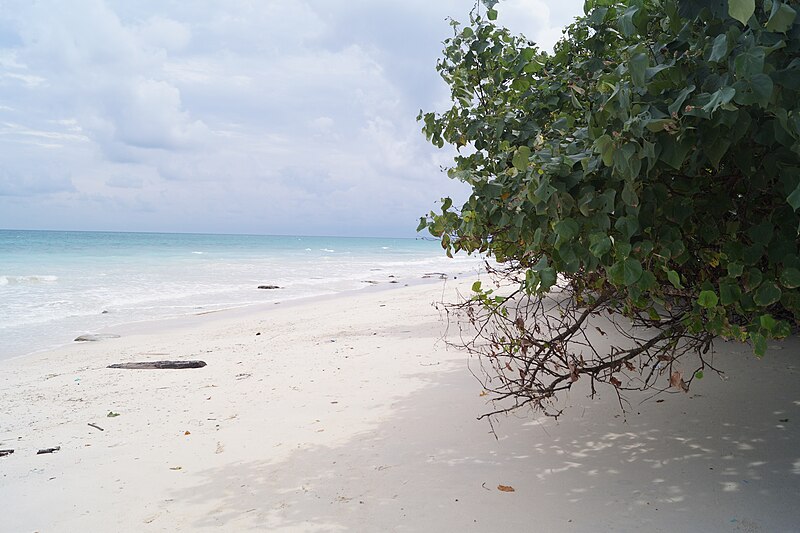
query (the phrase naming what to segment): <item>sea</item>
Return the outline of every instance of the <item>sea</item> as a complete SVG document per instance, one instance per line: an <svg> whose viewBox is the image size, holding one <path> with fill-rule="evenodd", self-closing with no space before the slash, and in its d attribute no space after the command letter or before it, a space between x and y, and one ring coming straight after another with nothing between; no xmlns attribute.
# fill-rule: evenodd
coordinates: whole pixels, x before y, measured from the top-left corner
<svg viewBox="0 0 800 533"><path fill-rule="evenodd" d="M438 241L420 239L148 233L0 230L0 360L68 344L77 336L107 330L116 325L170 318L210 311L333 294L378 285L393 287L431 277L476 273L482 269L482 259L474 256L447 258ZM278 285L279 289L261 289L257 287Z"/></svg>

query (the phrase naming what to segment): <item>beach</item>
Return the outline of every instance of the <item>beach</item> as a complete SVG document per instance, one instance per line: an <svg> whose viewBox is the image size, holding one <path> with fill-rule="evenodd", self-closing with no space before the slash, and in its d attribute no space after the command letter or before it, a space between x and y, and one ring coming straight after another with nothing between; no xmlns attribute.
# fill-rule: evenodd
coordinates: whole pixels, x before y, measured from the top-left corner
<svg viewBox="0 0 800 533"><path fill-rule="evenodd" d="M478 416L490 409L468 355L447 345L457 332L437 303L455 301L475 277L385 289L370 288L329 297L205 314L118 329L119 336L0 362L0 449L15 449L0 460L1 531L511 531L796 531L800 518L800 476L797 338L776 344L762 361L753 357L748 346L717 343L717 360L727 372L726 381L710 375L688 393L669 393L643 403L632 395L628 412L623 414L614 394L601 388L599 398L590 401L580 387L564 397L565 414L557 421L528 412L496 418L492 427ZM105 368L116 362L166 360L205 360L204 368L177 370L133 370ZM56 447L60 450L42 455L36 451Z"/></svg>

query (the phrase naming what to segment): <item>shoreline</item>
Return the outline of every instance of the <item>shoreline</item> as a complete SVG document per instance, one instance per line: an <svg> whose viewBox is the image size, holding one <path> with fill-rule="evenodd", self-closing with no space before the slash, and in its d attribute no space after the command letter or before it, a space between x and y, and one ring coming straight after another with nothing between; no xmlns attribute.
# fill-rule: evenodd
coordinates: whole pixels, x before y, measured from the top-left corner
<svg viewBox="0 0 800 533"><path fill-rule="evenodd" d="M158 328L0 362L0 449L16 450L0 459L0 498L10 511L0 516L0 531L169 531L182 530L333 531L526 530L535 514L537 527L552 531L737 531L791 531L800 521L800 460L795 447L800 438L799 339L778 343L762 361L751 357L749 346L719 343L715 350L728 379L708 376L688 394L670 393L662 403L631 395L628 415L622 416L613 391L603 389L593 402L579 386L563 397L568 409L560 420L510 415L496 418L494 429L476 418L489 409L480 386L468 368L476 363L466 353L449 348L442 336L455 340L459 332L434 302L453 301L457 291L468 294L474 275L387 290L360 290L315 301L190 317L183 326L167 320ZM161 359L203 359L207 367L183 370L125 370L105 368L111 363ZM55 453L36 455L37 450L58 447Z"/></svg>
<svg viewBox="0 0 800 533"><path fill-rule="evenodd" d="M364 281L364 286L358 288L348 289L313 295L303 295L276 301L252 302L233 305L205 311L201 311L202 307L196 307L193 311L156 318L148 318L140 320L123 321L98 328L94 330L74 330L70 336L70 340L56 341L49 345L32 351L0 358L0 365L4 362L62 349L76 344L75 338L83 335L115 333L119 331L127 332L134 331L139 332L146 331L153 326L158 325L157 329L170 328L170 324L177 325L184 321L190 321L193 317L224 313L228 316L242 316L252 313L260 313L269 309L274 305L280 305L285 306L310 304L317 301L322 302L341 297L366 291L394 290L403 287L414 286L439 281L437 277L426 278L422 277L405 280L396 284L385 281L375 283ZM456 280L460 277L477 276L484 275L486 272L468 271L447 274L449 280Z"/></svg>

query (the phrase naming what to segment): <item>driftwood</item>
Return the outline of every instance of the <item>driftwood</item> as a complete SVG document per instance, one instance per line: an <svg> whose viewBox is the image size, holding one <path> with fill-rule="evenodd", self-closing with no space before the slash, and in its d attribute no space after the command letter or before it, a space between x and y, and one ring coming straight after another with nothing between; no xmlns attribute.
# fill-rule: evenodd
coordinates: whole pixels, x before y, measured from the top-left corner
<svg viewBox="0 0 800 533"><path fill-rule="evenodd" d="M0 457L1 457L15 453L14 452L14 450L12 449L0 449Z"/></svg>
<svg viewBox="0 0 800 533"><path fill-rule="evenodd" d="M37 452L37 456L39 454L46 454L53 453L60 450L60 446L55 446L57 447L41 449Z"/></svg>
<svg viewBox="0 0 800 533"><path fill-rule="evenodd" d="M151 361L139 362L121 363L109 365L108 368L123 369L179 369L200 368L206 366L205 361L195 360L191 360L187 361Z"/></svg>
<svg viewBox="0 0 800 533"><path fill-rule="evenodd" d="M103 340L110 339L118 338L121 336L117 334L85 334L87 335L82 335L74 339L75 342L95 342Z"/></svg>

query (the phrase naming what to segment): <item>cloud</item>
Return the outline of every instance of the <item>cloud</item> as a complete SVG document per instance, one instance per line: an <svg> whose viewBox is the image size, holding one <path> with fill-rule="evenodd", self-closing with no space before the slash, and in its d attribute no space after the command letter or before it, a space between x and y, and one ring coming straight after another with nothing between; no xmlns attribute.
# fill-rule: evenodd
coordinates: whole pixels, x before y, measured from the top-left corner
<svg viewBox="0 0 800 533"><path fill-rule="evenodd" d="M260 233L370 234L412 235L418 217L443 195L465 196L465 187L444 177L439 167L447 162L452 152L436 150L425 141L415 120L418 109L435 110L447 105L447 90L434 68L444 40L450 33L447 16L465 20L472 0L410 1L339 0L176 2L108 0L40 1L7 0L0 24L0 157L9 162L0 178L0 191L24 199L22 207L0 203L0 227L68 227L90 229L213 231ZM528 36L552 40L569 11L563 6L580 2L569 0L556 6L537 0L504 0L499 15Z"/></svg>

